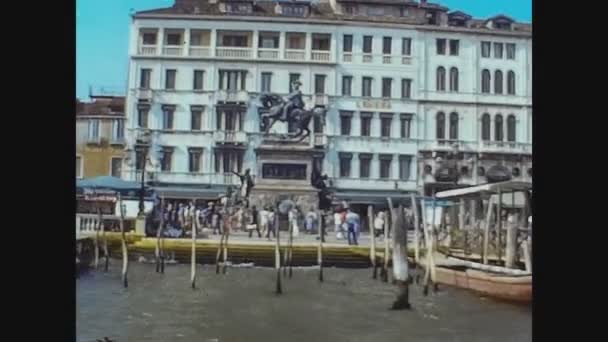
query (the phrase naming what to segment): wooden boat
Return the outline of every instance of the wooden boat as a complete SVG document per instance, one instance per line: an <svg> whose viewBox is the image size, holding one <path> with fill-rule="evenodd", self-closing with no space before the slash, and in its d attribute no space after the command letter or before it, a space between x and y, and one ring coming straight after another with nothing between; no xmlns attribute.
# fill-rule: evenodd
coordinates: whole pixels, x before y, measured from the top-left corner
<svg viewBox="0 0 608 342"><path fill-rule="evenodd" d="M437 264L435 270L436 281L439 283L466 289L491 297L515 302L528 303L532 302L532 277L531 273L509 274L503 272L480 270L465 265L453 264L455 265ZM503 267L495 267L499 270Z"/></svg>
<svg viewBox="0 0 608 342"><path fill-rule="evenodd" d="M532 276L531 257L527 245L528 241L524 241L525 270L517 269L517 232L527 232L527 225L524 229L525 220L529 212L528 192L532 189L531 183L524 182L506 181L438 192L435 197L441 199L460 200L460 227L464 227L464 220L465 200L476 198L488 200L484 222L476 226L484 226L483 249L480 259L483 264L450 257L434 264L435 282L467 289L495 298L525 303L530 303L532 299ZM519 212L523 219L513 223L521 226L511 225L510 232L506 232L507 236L504 249L498 234L498 260L502 261L501 251L506 250L505 267L489 265L490 258L489 249L489 232L492 225L499 234L503 231L502 227L503 219L493 214L493 202L496 202L496 213L502 213L503 204L507 204L510 196L512 208L515 208L515 193L523 193L523 205ZM435 260L443 259L439 252L433 254ZM511 194L507 197L503 195Z"/></svg>

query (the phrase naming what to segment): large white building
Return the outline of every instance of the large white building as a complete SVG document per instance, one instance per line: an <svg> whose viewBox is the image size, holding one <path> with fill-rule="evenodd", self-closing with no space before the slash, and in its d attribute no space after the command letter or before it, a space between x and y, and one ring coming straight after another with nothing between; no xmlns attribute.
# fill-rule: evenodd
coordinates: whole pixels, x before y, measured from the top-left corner
<svg viewBox="0 0 608 342"><path fill-rule="evenodd" d="M445 7L424 1L390 0L253 1L245 0L175 0L173 7L134 13L130 38L126 138L132 152L138 137L148 131L151 156L146 175L161 194L169 198L213 197L239 181L227 172L249 168L256 177L255 199L290 191L305 193L310 190L310 174L314 163L330 177L336 196L355 204L384 203L387 197L414 191L428 195L438 189L507 179L532 180L532 52L531 25L518 23L504 15L478 20L458 11L450 12ZM316 122L313 137L301 144L281 144L261 133L257 98L264 91L288 95L291 81L299 78L307 104L328 107L325 127ZM137 162L125 163L123 178L138 179ZM278 124L273 131L280 132L288 129Z"/></svg>

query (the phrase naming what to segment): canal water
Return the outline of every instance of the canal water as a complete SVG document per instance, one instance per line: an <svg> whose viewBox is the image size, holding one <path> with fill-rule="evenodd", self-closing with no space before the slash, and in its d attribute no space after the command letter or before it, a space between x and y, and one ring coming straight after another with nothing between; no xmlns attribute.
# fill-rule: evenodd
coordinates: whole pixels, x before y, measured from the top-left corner
<svg viewBox="0 0 608 342"><path fill-rule="evenodd" d="M348 342L379 341L460 341L464 342L487 341L532 341L532 307L498 302L463 290L441 286L438 292L423 296L421 285L412 285L409 298L414 309L407 311L388 311L397 291L396 286L371 279L371 269L347 269L329 268L324 270L325 283L318 283L318 270L313 268L295 268L291 279L283 278L283 295L275 295L276 272L269 268L228 268L226 275L215 275L215 266L198 266L197 290L190 289L190 265L167 265L164 275L155 273L155 265L131 262L129 266L129 289L121 287L120 260L112 260L109 272L92 271L76 280L77 295L76 329L78 341L85 342L108 337L118 341L145 341L149 342L184 341L200 342L281 341L305 342L314 341Z"/></svg>

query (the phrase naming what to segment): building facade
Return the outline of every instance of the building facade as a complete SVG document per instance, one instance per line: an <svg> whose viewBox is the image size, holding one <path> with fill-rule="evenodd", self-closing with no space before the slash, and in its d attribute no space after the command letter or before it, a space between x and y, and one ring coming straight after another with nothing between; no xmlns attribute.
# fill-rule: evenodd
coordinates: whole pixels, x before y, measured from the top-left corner
<svg viewBox="0 0 608 342"><path fill-rule="evenodd" d="M126 142L124 134L125 117L125 98L114 96L91 96L92 102L81 102L76 99L76 178L87 178L101 176L108 176L121 177Z"/></svg>
<svg viewBox="0 0 608 342"><path fill-rule="evenodd" d="M387 0L272 1L176 0L173 7L139 12L134 15L130 32L126 135L130 147L145 133L151 162L145 166L146 176L163 196L175 198L212 197L239 181L230 171L250 169L264 189L276 191L307 191L311 170L315 165L328 175L337 198L356 204L386 203L386 197L416 192L424 195L447 188L510 179L532 181L532 55L531 25L518 23L503 15L481 20L427 1ZM295 78L300 80L307 105L327 108L324 126L319 119L310 124L314 134L300 144L290 145L267 137L260 131L259 95L268 92L287 95ZM134 163L123 167L123 178L138 179L142 173ZM291 128L279 123L274 126L270 136L288 132Z"/></svg>

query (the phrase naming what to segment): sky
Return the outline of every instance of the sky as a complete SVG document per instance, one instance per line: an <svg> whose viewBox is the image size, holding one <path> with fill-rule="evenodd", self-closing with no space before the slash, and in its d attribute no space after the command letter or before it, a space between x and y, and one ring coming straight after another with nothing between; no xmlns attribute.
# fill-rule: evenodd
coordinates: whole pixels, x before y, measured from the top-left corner
<svg viewBox="0 0 608 342"><path fill-rule="evenodd" d="M170 7L175 0L77 0L76 5L76 96L81 99L87 99L89 86L102 87L126 91L128 60L128 46L129 26L131 21L130 12L157 8ZM532 0L431 0L430 2L439 3L453 10L460 10L469 14L476 18L485 18L498 14L508 15L518 21L532 22Z"/></svg>

